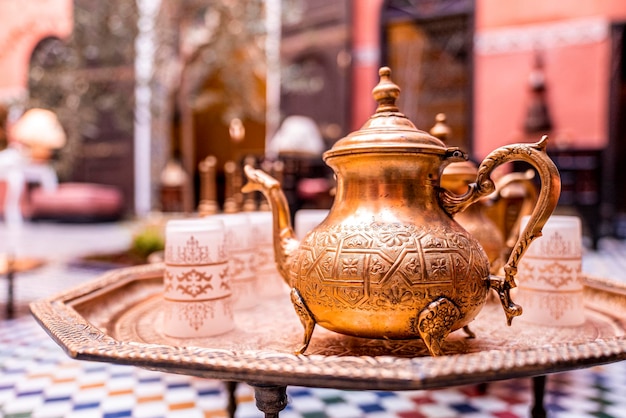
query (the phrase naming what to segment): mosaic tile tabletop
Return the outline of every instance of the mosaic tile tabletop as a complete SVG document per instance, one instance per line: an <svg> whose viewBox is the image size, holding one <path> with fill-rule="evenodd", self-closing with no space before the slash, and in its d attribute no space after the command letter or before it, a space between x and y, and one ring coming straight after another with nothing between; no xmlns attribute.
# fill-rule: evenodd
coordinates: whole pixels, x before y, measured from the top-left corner
<svg viewBox="0 0 626 418"><path fill-rule="evenodd" d="M25 315L15 319L0 322L0 415L7 418L28 417L67 418L100 417L135 417L139 418L174 417L226 417L227 392L222 382L145 370L136 367L72 360L52 341L30 316ZM463 386L440 390L394 392L350 391L296 387L288 387L289 406L280 414L281 418L366 417L412 418L425 417L489 417L508 418L528 416L531 403L530 378L489 383L484 391L478 386ZM549 376L545 404L551 417L626 417L626 361ZM252 388L241 383L236 392L238 404L236 418L261 417L254 404Z"/></svg>

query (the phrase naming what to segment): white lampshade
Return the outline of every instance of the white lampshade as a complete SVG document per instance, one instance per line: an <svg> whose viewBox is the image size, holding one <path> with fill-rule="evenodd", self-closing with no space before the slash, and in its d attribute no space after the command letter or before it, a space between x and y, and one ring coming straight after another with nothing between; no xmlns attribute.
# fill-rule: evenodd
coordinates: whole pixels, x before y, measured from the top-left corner
<svg viewBox="0 0 626 418"><path fill-rule="evenodd" d="M281 154L308 156L314 157L321 156L325 149L325 144L318 127L314 120L308 117L294 115L286 118L267 147L267 155L274 158Z"/></svg>
<svg viewBox="0 0 626 418"><path fill-rule="evenodd" d="M50 149L58 149L65 145L67 140L66 135L56 115L51 111L45 109L33 108L24 113L11 128L10 133L11 139L19 142L30 147L38 147Z"/></svg>

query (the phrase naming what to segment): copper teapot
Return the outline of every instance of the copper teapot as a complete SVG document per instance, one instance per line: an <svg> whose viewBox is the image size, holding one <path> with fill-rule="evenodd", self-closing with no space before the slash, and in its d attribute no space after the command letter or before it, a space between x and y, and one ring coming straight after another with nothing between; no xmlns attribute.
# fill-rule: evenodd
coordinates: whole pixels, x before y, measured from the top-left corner
<svg viewBox="0 0 626 418"><path fill-rule="evenodd" d="M547 136L537 143L508 145L495 150L480 164L476 180L464 195L456 195L440 187L440 175L448 163L467 160L467 155L457 147L448 147L440 140L417 128L395 105L401 89L390 80L391 69L384 67L379 70L380 81L372 93L379 107L361 129L336 142L322 157L335 172L337 183L335 199L327 217L299 242L294 232L286 199L278 181L262 171L247 165L244 169L248 180L243 192L261 191L269 201L273 214L275 259L279 271L291 289L291 300L304 328L303 342L296 353L305 353L316 324L333 331L351 336L382 339L422 339L431 355L443 355L442 344L449 333L468 325L483 308L490 288L498 293L508 324L523 310L511 300L510 289L516 286L515 277L519 260L532 240L541 235L541 229L556 206L560 192L560 178L557 169L546 153ZM504 269L504 277L490 275L488 258L478 241L453 219L453 215L495 190L490 174L498 166L511 160L525 160L539 171L542 186L537 204Z"/></svg>

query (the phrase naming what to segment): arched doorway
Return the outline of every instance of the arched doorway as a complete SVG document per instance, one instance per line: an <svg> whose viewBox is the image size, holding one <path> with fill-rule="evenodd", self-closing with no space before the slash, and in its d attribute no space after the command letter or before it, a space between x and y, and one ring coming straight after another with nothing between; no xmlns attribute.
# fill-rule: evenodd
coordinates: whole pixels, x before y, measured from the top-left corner
<svg viewBox="0 0 626 418"><path fill-rule="evenodd" d="M29 97L26 107L39 107L52 110L58 117L67 135L67 143L59 152L55 165L61 180L98 183L114 186L123 193L124 213L130 214L133 209L134 194L133 171L134 165L133 134L135 69L134 64L135 54L134 43L128 39L135 39L137 32L137 10L134 0L119 0L98 3L88 0L73 0L73 31L66 41L55 38L46 38L39 42L31 55L29 71Z"/></svg>

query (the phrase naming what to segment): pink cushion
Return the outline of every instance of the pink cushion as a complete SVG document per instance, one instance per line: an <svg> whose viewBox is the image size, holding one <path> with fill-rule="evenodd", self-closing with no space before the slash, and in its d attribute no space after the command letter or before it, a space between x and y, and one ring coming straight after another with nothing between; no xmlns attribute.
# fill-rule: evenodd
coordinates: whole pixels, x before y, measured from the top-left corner
<svg viewBox="0 0 626 418"><path fill-rule="evenodd" d="M113 186L90 183L61 183L56 190L48 191L41 188L34 189L29 197L32 208L32 217L49 217L70 218L74 217L95 219L104 218L115 218L121 215L123 204L122 194L117 188Z"/></svg>

